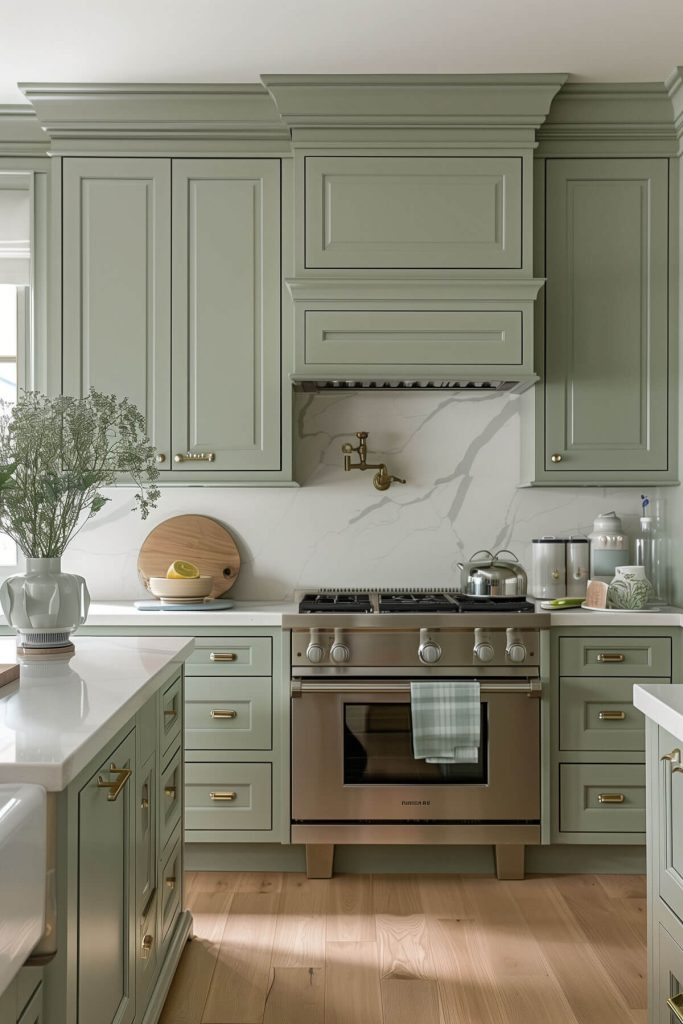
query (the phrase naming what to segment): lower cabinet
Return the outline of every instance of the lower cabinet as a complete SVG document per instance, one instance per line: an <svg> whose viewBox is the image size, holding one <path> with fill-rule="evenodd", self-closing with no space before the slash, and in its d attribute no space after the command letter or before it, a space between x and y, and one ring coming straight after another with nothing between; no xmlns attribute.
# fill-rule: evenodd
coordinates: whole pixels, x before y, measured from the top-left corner
<svg viewBox="0 0 683 1024"><path fill-rule="evenodd" d="M0 1024L45 1024L46 1018L43 1013L43 996L42 969L37 967L23 967L9 987L0 997Z"/></svg>

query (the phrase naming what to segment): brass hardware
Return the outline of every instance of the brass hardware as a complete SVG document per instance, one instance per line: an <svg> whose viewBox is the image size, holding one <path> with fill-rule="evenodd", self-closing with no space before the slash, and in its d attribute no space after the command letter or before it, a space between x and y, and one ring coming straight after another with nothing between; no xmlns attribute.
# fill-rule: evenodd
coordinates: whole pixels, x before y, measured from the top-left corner
<svg viewBox="0 0 683 1024"><path fill-rule="evenodd" d="M622 804L625 802L625 798L624 794L618 793L606 793L598 795L598 803L603 804Z"/></svg>
<svg viewBox="0 0 683 1024"><path fill-rule="evenodd" d="M373 477L373 483L376 489L383 491L388 490L392 482L398 482L405 484L407 480L391 475L385 463L371 464L367 462L367 440L368 434L365 430L355 433L360 443L355 447L350 443L343 444L341 450L344 455L344 471L350 471L356 469L363 471L370 469L377 470ZM358 453L359 459L358 463L352 463L351 457L354 452Z"/></svg>
<svg viewBox="0 0 683 1024"><path fill-rule="evenodd" d="M598 654L596 659L598 663L623 663L625 660L625 655L622 653L612 653L607 652Z"/></svg>
<svg viewBox="0 0 683 1024"><path fill-rule="evenodd" d="M147 797L143 797L140 806L142 810L147 810L149 807L149 800Z"/></svg>
<svg viewBox="0 0 683 1024"><path fill-rule="evenodd" d="M210 717L213 719L235 719L238 715L237 711L230 709L215 709L210 711Z"/></svg>
<svg viewBox="0 0 683 1024"><path fill-rule="evenodd" d="M672 774L678 772L679 772L683 773L683 765L677 764L672 767Z"/></svg>
<svg viewBox="0 0 683 1024"><path fill-rule="evenodd" d="M176 878L173 876L165 878L165 886L171 890L175 889L176 883Z"/></svg>
<svg viewBox="0 0 683 1024"><path fill-rule="evenodd" d="M601 721L622 721L625 719L626 715L624 711L612 711L607 710L599 712L598 719Z"/></svg>
<svg viewBox="0 0 683 1024"><path fill-rule="evenodd" d="M141 944L141 959L146 960L150 957L154 941L154 937L150 934L146 934L143 938Z"/></svg>
<svg viewBox="0 0 683 1024"><path fill-rule="evenodd" d="M208 462L214 462L216 458L215 453L211 452L192 453L188 451L185 453L176 453L174 457L174 462L176 463L205 461Z"/></svg>
<svg viewBox="0 0 683 1024"><path fill-rule="evenodd" d="M110 789L106 799L110 802L115 802L132 775L132 770L127 768L117 768L112 761L108 770L109 773L117 775L116 781L105 781L103 777L99 774L96 787Z"/></svg>
<svg viewBox="0 0 683 1024"><path fill-rule="evenodd" d="M177 717L178 712L177 711L177 710L173 708L174 709L165 709L164 712L164 716L165 716L173 718Z"/></svg>
<svg viewBox="0 0 683 1024"><path fill-rule="evenodd" d="M233 652L216 652L212 651L209 656L209 660L212 662L233 662L237 660L237 654Z"/></svg>
<svg viewBox="0 0 683 1024"><path fill-rule="evenodd" d="M560 463L563 459L563 458L562 454L558 453L554 453L551 457L551 462L555 464Z"/></svg>
<svg viewBox="0 0 683 1024"><path fill-rule="evenodd" d="M161 464L165 462L166 460L166 455L162 453L157 453L156 458L156 462Z"/></svg>
<svg viewBox="0 0 683 1024"><path fill-rule="evenodd" d="M683 993L680 992L675 995L667 999L667 1005L678 1021L683 1022Z"/></svg>
<svg viewBox="0 0 683 1024"><path fill-rule="evenodd" d="M662 755L660 758L661 761L666 762L670 762L677 765L680 764L681 756L681 752L679 748L674 748L670 753Z"/></svg>
<svg viewBox="0 0 683 1024"><path fill-rule="evenodd" d="M176 798L176 786L168 786L164 788L164 796L171 798Z"/></svg>
<svg viewBox="0 0 683 1024"><path fill-rule="evenodd" d="M213 791L209 793L211 801L231 801L235 800L237 796L236 792L229 792Z"/></svg>

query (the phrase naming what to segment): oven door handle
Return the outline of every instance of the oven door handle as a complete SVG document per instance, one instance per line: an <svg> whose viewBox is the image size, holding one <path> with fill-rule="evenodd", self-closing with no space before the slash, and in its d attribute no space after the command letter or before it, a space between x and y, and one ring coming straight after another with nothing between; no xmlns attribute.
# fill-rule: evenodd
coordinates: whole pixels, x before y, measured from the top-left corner
<svg viewBox="0 0 683 1024"><path fill-rule="evenodd" d="M291 680L291 697L300 697L307 693L326 694L346 694L355 696L366 693L373 694L379 694L410 693L410 682L406 681L388 682L364 682L355 684L340 682L307 682L299 680ZM542 682L535 680L528 680L524 684L509 682L486 682L481 684L481 694L513 693L530 697L540 698L542 694Z"/></svg>

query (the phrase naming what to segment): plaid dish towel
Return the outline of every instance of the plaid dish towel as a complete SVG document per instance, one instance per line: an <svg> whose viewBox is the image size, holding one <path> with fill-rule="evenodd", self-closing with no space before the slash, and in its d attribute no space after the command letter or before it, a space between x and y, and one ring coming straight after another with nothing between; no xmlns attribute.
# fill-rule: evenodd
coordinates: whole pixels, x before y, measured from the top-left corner
<svg viewBox="0 0 683 1024"><path fill-rule="evenodd" d="M480 735L480 683L475 680L444 680L434 681L420 680L411 682L411 707L414 757L430 763L477 763L479 755Z"/></svg>

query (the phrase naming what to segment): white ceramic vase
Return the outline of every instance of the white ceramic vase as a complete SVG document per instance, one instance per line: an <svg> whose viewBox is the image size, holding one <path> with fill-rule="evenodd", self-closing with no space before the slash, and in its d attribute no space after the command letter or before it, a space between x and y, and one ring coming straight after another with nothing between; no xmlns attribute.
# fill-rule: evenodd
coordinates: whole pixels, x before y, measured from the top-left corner
<svg viewBox="0 0 683 1024"><path fill-rule="evenodd" d="M86 621L90 600L85 580L82 576L61 572L61 558L26 558L26 573L8 577L0 588L0 604L9 624L17 630L22 645L35 648L66 646L70 641L70 633Z"/></svg>
<svg viewBox="0 0 683 1024"><path fill-rule="evenodd" d="M609 607L631 610L644 609L654 596L654 589L651 582L646 578L644 566L620 566L615 568L615 575L609 585L607 595L607 602Z"/></svg>

